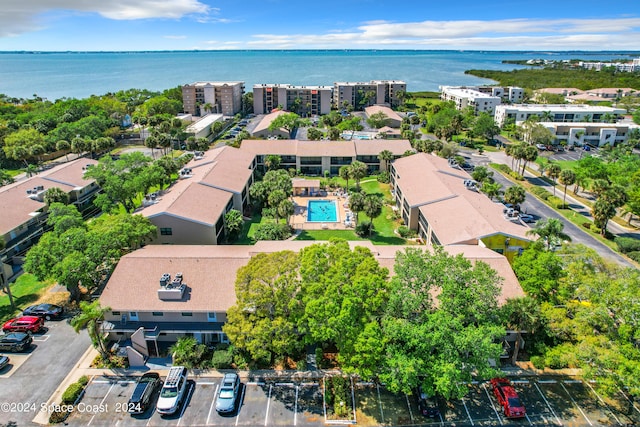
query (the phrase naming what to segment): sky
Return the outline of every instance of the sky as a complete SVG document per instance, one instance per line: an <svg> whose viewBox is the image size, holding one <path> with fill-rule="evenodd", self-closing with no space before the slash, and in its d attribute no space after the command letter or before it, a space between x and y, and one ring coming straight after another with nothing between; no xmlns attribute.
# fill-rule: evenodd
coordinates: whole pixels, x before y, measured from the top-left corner
<svg viewBox="0 0 640 427"><path fill-rule="evenodd" d="M640 50L640 0L509 0L410 0L400 1L378 0L64 0L2 0L0 4L0 51L99 51L269 49L425 49L504 50Z"/></svg>

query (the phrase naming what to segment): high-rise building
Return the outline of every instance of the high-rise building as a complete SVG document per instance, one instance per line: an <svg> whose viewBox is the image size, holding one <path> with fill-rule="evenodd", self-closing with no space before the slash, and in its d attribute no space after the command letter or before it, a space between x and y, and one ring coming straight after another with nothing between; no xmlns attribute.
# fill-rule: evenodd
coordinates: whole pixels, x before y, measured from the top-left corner
<svg viewBox="0 0 640 427"><path fill-rule="evenodd" d="M392 107L396 107L400 105L406 92L406 83L403 81L391 80L373 80L369 82L335 82L333 92L333 104L335 108L340 108L344 106L350 106L356 110L362 110L368 106L377 105L386 105Z"/></svg>
<svg viewBox="0 0 640 427"><path fill-rule="evenodd" d="M244 94L244 82L197 82L182 86L183 102L184 112L197 116L201 116L210 113L215 113L230 116L237 114L242 110L242 98Z"/></svg>
<svg viewBox="0 0 640 427"><path fill-rule="evenodd" d="M303 117L326 114L330 113L331 107L331 98L332 88L325 86L297 86L286 84L256 84L253 88L254 113L259 114L267 114L279 107L285 110L293 112Z"/></svg>

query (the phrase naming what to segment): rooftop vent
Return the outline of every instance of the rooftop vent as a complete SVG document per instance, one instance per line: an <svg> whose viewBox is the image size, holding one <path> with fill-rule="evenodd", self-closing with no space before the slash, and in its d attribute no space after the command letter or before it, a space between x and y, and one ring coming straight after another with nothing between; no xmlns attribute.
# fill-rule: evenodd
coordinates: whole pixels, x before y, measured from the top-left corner
<svg viewBox="0 0 640 427"><path fill-rule="evenodd" d="M186 284L182 283L183 277L182 273L177 273L172 281L170 273L164 273L160 279L160 287L157 292L160 300L167 301L174 301L182 299L186 288Z"/></svg>

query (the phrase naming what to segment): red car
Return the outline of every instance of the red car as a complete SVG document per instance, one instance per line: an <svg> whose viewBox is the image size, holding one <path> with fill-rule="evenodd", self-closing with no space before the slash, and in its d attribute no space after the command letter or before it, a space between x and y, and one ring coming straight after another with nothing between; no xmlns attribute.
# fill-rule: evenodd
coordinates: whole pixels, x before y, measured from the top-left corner
<svg viewBox="0 0 640 427"><path fill-rule="evenodd" d="M12 332L26 332L35 333L40 331L44 326L44 321L42 318L34 316L22 316L24 317L15 318L5 322L2 328L5 333Z"/></svg>
<svg viewBox="0 0 640 427"><path fill-rule="evenodd" d="M521 418L526 416L526 410L524 406L521 402L517 393L507 378L495 378L490 381L492 390L503 410L505 417L510 418Z"/></svg>

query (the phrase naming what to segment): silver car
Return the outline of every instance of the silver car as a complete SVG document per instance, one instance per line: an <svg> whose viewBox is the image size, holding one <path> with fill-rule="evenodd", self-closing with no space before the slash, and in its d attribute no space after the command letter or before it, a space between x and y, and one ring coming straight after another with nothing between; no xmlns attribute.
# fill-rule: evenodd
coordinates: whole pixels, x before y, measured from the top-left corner
<svg viewBox="0 0 640 427"><path fill-rule="evenodd" d="M225 414L231 413L234 411L240 387L240 383L239 376L234 373L227 373L224 377L216 399L216 410L218 413Z"/></svg>

